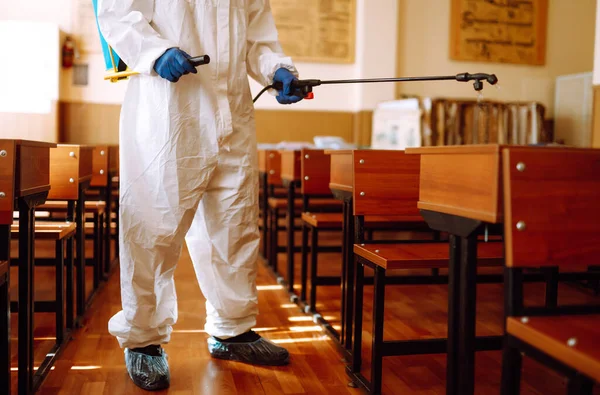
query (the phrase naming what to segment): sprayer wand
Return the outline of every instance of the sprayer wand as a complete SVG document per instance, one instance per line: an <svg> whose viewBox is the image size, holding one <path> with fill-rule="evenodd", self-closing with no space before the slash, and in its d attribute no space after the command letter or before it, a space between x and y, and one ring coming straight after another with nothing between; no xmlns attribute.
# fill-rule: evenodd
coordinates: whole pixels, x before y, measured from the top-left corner
<svg viewBox="0 0 600 395"><path fill-rule="evenodd" d="M294 95L302 97L306 99L312 99L313 95L312 88L317 86L324 85L366 83L406 82L415 81L430 81L453 80L461 82L465 82L474 81L474 89L480 92L483 88L483 80L487 81L490 85L495 85L498 81L497 77L493 74L478 73L476 74L463 73L453 76L437 76L415 77L386 78L366 79L332 80L327 80L323 81L315 79L301 80L295 80L292 84ZM255 103L263 93L270 89L274 89L279 91L283 90L283 85L280 81L266 87L253 99Z"/></svg>

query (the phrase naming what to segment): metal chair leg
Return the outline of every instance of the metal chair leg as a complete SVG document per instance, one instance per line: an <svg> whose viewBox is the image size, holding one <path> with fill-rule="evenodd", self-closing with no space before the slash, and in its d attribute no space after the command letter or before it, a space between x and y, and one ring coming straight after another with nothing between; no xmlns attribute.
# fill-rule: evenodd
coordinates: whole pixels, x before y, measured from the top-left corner
<svg viewBox="0 0 600 395"><path fill-rule="evenodd" d="M519 349L510 345L510 335L506 335L504 342L502 366L501 395L518 395L520 392L520 387L522 363L522 357Z"/></svg>

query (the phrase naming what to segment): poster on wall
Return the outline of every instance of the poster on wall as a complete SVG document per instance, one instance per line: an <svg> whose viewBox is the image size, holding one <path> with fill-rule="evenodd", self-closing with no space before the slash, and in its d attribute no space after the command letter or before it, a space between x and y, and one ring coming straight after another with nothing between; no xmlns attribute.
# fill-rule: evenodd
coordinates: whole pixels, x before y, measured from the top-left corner
<svg viewBox="0 0 600 395"><path fill-rule="evenodd" d="M548 0L452 0L450 31L450 58L454 60L532 65L544 65L546 56L547 19L548 5Z"/></svg>
<svg viewBox="0 0 600 395"><path fill-rule="evenodd" d="M286 54L294 58L293 60L320 63L354 63L355 55L355 38L356 0L271 0L270 2L281 44Z"/></svg>
<svg viewBox="0 0 600 395"><path fill-rule="evenodd" d="M98 54L102 53L102 49L99 36L93 4L91 0L72 0L73 20L73 38L75 39L76 47L82 54Z"/></svg>

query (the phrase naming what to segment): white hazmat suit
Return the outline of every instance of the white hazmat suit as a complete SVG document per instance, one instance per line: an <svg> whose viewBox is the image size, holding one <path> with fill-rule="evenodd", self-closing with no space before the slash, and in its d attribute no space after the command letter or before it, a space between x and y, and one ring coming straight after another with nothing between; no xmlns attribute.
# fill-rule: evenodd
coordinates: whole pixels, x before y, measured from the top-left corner
<svg viewBox="0 0 600 395"><path fill-rule="evenodd" d="M257 312L256 269L259 240L258 223L258 177L254 113L248 75L264 85L272 84L274 73L280 68L285 68L298 75L291 59L282 54L268 0L100 0L98 6L98 22L105 39L129 67L141 74L131 78L122 108L120 128L120 252L122 310L110 319L109 330L125 349L168 342L177 317L177 303L173 276L185 237L200 286L207 300L206 333L224 339L236 336L255 326ZM155 62L167 49L177 47L193 56L208 54L212 63L198 68L198 73L186 75L176 84L158 76L153 68Z"/></svg>

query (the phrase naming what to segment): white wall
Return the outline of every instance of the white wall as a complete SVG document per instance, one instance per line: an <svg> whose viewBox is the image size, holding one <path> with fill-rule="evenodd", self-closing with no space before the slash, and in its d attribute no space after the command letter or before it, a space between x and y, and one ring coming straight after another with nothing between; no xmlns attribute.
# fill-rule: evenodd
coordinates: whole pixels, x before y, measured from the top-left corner
<svg viewBox="0 0 600 395"><path fill-rule="evenodd" d="M595 36L594 63L593 76L593 84L596 85L600 84L600 0L598 0L596 8L596 25Z"/></svg>
<svg viewBox="0 0 600 395"><path fill-rule="evenodd" d="M400 0L399 24L400 28L399 41L399 72L401 76L455 74L465 72L476 72L495 73L499 79L499 90L486 86L483 91L484 99L503 101L539 101L545 105L548 119L553 117L555 79L559 76L592 71L596 13L596 0L548 0L548 16L546 62L545 66L533 66L493 63L463 62L451 60L449 56L450 0ZM475 99L476 95L471 84L459 84L455 82L400 84L399 92L424 96L438 96Z"/></svg>
<svg viewBox="0 0 600 395"><path fill-rule="evenodd" d="M323 64L296 62L301 78L334 79L343 79L394 76L396 72L397 14L397 0L357 0L356 62L352 64ZM256 109L269 109L287 111L315 110L324 111L355 111L374 108L377 102L394 98L394 84L379 85L353 85L323 86L315 89L315 100L305 101L293 106L280 106L272 96L264 95L256 104ZM114 84L104 80L104 64L102 55L82 55L78 62L89 65L89 86L79 87L72 84L72 70L62 70L61 87L61 100L76 102L109 103L117 104L122 102L127 83L121 82ZM72 0L32 0L20 2L13 0L0 0L0 19L12 19L50 21L57 23L65 33L71 33L73 24L71 12ZM255 95L261 88L257 83L251 80L251 88Z"/></svg>

